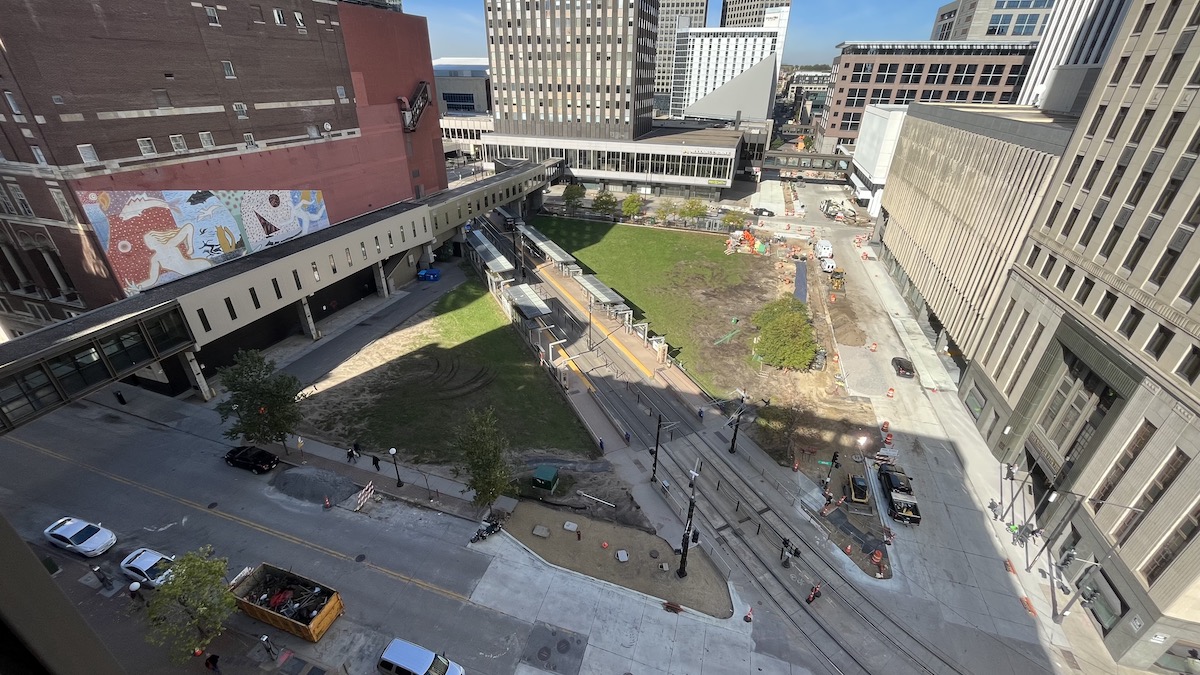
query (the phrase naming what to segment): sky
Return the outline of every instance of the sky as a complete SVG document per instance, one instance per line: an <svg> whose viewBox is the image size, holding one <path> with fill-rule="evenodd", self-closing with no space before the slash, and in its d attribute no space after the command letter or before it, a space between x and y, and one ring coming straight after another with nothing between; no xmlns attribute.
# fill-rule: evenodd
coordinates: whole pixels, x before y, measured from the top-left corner
<svg viewBox="0 0 1200 675"><path fill-rule="evenodd" d="M937 8L950 0L793 0L784 55L784 64L831 63L836 53L835 46L844 41L869 40L928 40ZM432 57L487 57L484 15L484 0L403 0L405 13L428 17ZM719 26L721 0L709 0L708 26Z"/></svg>

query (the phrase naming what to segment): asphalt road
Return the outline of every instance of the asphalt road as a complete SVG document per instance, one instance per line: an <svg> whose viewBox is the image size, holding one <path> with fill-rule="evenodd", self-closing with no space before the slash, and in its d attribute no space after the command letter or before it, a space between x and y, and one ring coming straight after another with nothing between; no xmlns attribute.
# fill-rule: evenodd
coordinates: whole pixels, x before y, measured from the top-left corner
<svg viewBox="0 0 1200 675"><path fill-rule="evenodd" d="M368 672L388 638L398 635L448 652L471 672L513 672L520 656L511 636L528 633L528 624L466 601L493 559L465 546L476 526L438 513L390 503L375 506L370 515L301 502L277 492L269 483L276 473L260 476L225 466L221 458L227 446L87 404L73 404L0 439L0 472L12 478L0 492L0 508L22 536L42 547L41 529L60 516L70 515L101 522L118 534L118 544L96 561L115 578L121 558L142 545L174 555L211 543L217 555L229 558L230 574L265 561L291 569L340 590L347 612L339 622L357 623L356 648L348 651L331 642L327 663L349 663L351 672ZM134 673L138 664L125 664Z"/></svg>

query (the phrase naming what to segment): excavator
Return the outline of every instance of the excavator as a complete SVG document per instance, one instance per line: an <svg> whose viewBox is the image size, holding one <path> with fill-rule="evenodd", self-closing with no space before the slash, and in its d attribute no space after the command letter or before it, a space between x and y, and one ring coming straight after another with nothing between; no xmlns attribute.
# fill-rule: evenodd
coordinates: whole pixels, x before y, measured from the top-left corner
<svg viewBox="0 0 1200 675"><path fill-rule="evenodd" d="M831 274L831 284L832 290L839 291L843 290L845 282L845 272L843 268L837 267Z"/></svg>

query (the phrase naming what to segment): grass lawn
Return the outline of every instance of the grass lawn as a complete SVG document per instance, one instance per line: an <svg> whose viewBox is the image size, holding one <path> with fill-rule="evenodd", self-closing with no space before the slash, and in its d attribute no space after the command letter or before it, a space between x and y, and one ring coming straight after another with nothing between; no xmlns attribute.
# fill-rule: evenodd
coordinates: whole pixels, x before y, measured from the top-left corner
<svg viewBox="0 0 1200 675"><path fill-rule="evenodd" d="M572 453L593 454L593 443L565 400L514 331L483 283L473 277L439 301L433 321L435 340L389 365L386 381L393 384L364 410L372 443L385 447L389 439L403 438L406 450L419 461L444 461L448 458L457 420L464 420L467 410L492 406L514 449L556 449Z"/></svg>
<svg viewBox="0 0 1200 675"><path fill-rule="evenodd" d="M738 349L732 358L749 358L750 348L731 340L725 344L723 364L716 361L713 342L733 330L732 318L748 321L751 314L768 299L756 285L762 282L764 259L758 256L725 255L723 236L549 217L537 218L533 225L598 275L600 280L626 299L636 316L649 320L651 332L665 336L674 354L709 392L719 392L728 386L718 374L722 368L728 370L730 347Z"/></svg>

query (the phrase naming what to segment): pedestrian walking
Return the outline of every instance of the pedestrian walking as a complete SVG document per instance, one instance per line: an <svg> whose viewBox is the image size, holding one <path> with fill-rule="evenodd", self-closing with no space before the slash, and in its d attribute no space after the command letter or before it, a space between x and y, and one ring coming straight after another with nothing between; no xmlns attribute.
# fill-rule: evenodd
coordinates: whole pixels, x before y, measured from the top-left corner
<svg viewBox="0 0 1200 675"><path fill-rule="evenodd" d="M355 460L354 450L352 447L347 449L346 454L348 464L349 463L353 463Z"/></svg>
<svg viewBox="0 0 1200 675"><path fill-rule="evenodd" d="M372 463L374 468L378 473L380 470L380 458L376 455L372 455Z"/></svg>
<svg viewBox="0 0 1200 675"><path fill-rule="evenodd" d="M217 673L221 673L219 666L219 656L215 654L210 654L206 659L204 663L206 669Z"/></svg>
<svg viewBox="0 0 1200 675"><path fill-rule="evenodd" d="M703 408L698 408L698 417L703 420L704 413Z"/></svg>
<svg viewBox="0 0 1200 675"><path fill-rule="evenodd" d="M131 600L137 607L148 606L149 602L147 598L140 592L141 584L138 582L132 582L128 588L128 593Z"/></svg>

